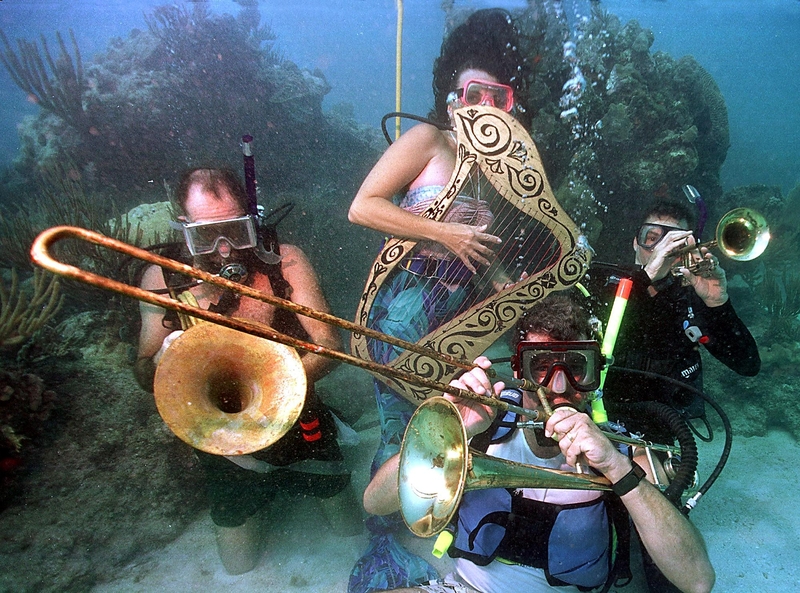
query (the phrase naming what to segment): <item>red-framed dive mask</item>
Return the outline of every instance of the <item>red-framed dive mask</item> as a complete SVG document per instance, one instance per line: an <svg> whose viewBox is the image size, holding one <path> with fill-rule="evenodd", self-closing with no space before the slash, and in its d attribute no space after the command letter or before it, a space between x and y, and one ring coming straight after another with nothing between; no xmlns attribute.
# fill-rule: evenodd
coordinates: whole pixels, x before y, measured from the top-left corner
<svg viewBox="0 0 800 593"><path fill-rule="evenodd" d="M605 365L605 357L601 354L599 342L593 341L542 342L520 341L517 347L516 355L512 357L512 369L524 378L539 385L548 385L557 370L561 370L576 391L589 392L599 389L600 383L601 371Z"/></svg>
<svg viewBox="0 0 800 593"><path fill-rule="evenodd" d="M480 80L473 79L466 82L463 88L460 88L455 91L456 95L464 105L470 106L485 105L487 104L507 112L512 111L514 104L513 89L507 85Z"/></svg>

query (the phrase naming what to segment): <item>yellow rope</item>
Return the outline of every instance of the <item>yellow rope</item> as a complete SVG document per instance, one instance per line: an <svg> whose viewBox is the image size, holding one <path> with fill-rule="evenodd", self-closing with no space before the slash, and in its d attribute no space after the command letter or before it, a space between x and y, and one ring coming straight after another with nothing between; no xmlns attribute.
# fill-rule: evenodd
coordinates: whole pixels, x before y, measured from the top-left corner
<svg viewBox="0 0 800 593"><path fill-rule="evenodd" d="M395 111L400 112L401 108L402 80L402 39L403 17L403 0L397 0L397 22L396 45L396 94ZM401 122L400 118L395 118L395 140L399 138L401 134Z"/></svg>

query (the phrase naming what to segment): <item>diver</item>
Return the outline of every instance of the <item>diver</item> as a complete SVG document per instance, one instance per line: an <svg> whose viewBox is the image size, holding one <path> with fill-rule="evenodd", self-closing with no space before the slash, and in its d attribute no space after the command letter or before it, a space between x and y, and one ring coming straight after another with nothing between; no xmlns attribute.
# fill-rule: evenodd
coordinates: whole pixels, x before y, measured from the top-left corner
<svg viewBox="0 0 800 593"><path fill-rule="evenodd" d="M695 262L704 261L706 269L693 272L679 256L671 255L672 250L695 243L693 210L686 201L658 200L648 207L632 243L637 266L631 274L633 287L614 351L614 362L606 378L604 391L609 413L626 422L629 428L642 431L658 441L675 436L671 427L663 425L659 417L644 417L636 411L636 404L653 401L663 403L677 410L689 427L701 440L710 441L714 436L706 417L706 400L703 396L703 373L700 346L740 376L754 376L760 371L760 357L755 339L736 313L728 295L726 274L715 256L703 247L690 258ZM668 583L645 549L642 554L649 590L667 593L676 589ZM591 279L595 284L604 277L600 268L596 277ZM691 420L702 422L704 429L696 428ZM671 500L680 506L680 493ZM687 193L697 200L696 191ZM700 208L701 219L705 217L704 208Z"/></svg>
<svg viewBox="0 0 800 593"><path fill-rule="evenodd" d="M454 525L455 537L447 553L455 559L455 572L441 579L398 591L439 593L572 592L609 588L622 575L619 571L620 534L628 526L628 515L655 562L681 591L710 592L716 577L699 531L652 483L655 478L644 450L636 447L625 455L602 433L586 411L589 394L598 386L601 365L599 344L586 339L593 335L587 312L567 291L552 293L531 307L516 325L512 364L516 376L547 388L541 399L534 392L505 389L502 382L492 385L486 373L492 363L483 356L475 360L476 367L450 384L483 395L510 399L528 409L553 411L543 429L519 430L515 413L497 414L498 407L485 406L474 400L444 396L456 404L472 446L500 459L574 472L579 463L608 478L614 494L591 490L525 487L468 490L464 493ZM400 509L398 490L399 456L391 457L377 472L363 495L366 510L383 515ZM620 500L624 506L621 519L618 513Z"/></svg>
<svg viewBox="0 0 800 593"><path fill-rule="evenodd" d="M644 398L659 401L675 408L688 419L705 417L704 401L694 393L666 382L618 371L619 367L647 371L678 380L703 391L703 372L700 350L701 346L730 369L742 376L754 376L760 371L760 358L757 345L752 335L736 313L728 295L726 275L717 258L703 246L695 258L709 262L710 270L693 273L680 261L680 257L668 255L675 249L696 242L691 229L693 225L693 211L684 201L659 200L649 207L632 243L636 264L642 268L633 277L634 283L625 319L622 324L614 353L615 363L607 377L605 390L611 401L637 401Z"/></svg>
<svg viewBox="0 0 800 593"><path fill-rule="evenodd" d="M303 493L320 498L323 513L337 532L350 535L361 530L360 513L337 440L337 425L332 413L315 394L314 383L334 369L335 361L312 353L299 353L309 384L299 419L284 436L267 448L245 456L219 456L196 450L205 474L218 551L226 572L238 575L252 570L260 559L262 534L257 513L265 509L276 492ZM225 276L254 289L324 312L330 311L315 272L304 253L295 245L275 244L280 256L275 264L264 263L256 253L259 240L254 216L247 214L247 193L235 173L228 169L198 168L185 172L176 191L177 206L182 214L177 221L194 267ZM201 308L270 325L280 332L330 348L342 349L340 334L330 325L206 283L192 283L180 297L193 299ZM151 392L157 363L183 331L179 323L162 308L146 303L140 304L141 328L135 374L141 386ZM160 267L154 265L145 269L140 287L153 291L167 291L172 283ZM324 468L314 472L309 467Z"/></svg>

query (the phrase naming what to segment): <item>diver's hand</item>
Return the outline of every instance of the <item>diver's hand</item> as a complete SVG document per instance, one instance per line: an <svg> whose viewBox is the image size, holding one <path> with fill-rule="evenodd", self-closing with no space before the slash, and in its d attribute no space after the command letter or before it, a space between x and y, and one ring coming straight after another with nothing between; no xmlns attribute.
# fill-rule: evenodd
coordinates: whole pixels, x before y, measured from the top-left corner
<svg viewBox="0 0 800 593"><path fill-rule="evenodd" d="M546 423L545 428L545 436L556 440L569 465L575 467L578 462L584 462L599 471L613 483L625 475L630 469L630 464L626 456L622 454L600 430L587 414L579 412L575 409L570 407L561 407L556 409Z"/></svg>
<svg viewBox="0 0 800 593"><path fill-rule="evenodd" d="M185 332L182 330L176 330L167 335L164 339L160 348L153 357L153 364L158 365L161 359L166 351L177 338Z"/></svg>
<svg viewBox="0 0 800 593"><path fill-rule="evenodd" d="M644 269L650 278L651 283L664 278L671 273L671 269L679 262L679 256L674 256L668 257L669 252L695 242L691 231L686 231L670 231L665 236L654 248L648 262L644 265Z"/></svg>
<svg viewBox="0 0 800 593"><path fill-rule="evenodd" d="M484 405L472 399L461 398L445 393L444 397L454 403L458 409L466 428L468 439L488 429L499 408ZM505 387L504 382L498 382L493 386L485 371L491 367L491 362L486 356L480 356L474 361L475 367L449 383L452 386L471 391L479 395L494 397L498 396Z"/></svg>
<svg viewBox="0 0 800 593"><path fill-rule="evenodd" d="M499 244L503 241L498 237L484 232L489 225L472 226L459 223L442 223L442 232L437 241L458 257L473 274L476 270L473 262L487 266L491 263L488 258L493 255L492 249L483 243Z"/></svg>
<svg viewBox="0 0 800 593"><path fill-rule="evenodd" d="M723 305L728 300L727 287L727 280L725 271L719 266L718 259L704 247L700 248L702 259L711 263L711 269L697 274L691 273L689 269L685 267L679 268L679 271L696 293L704 302L709 307L715 307Z"/></svg>

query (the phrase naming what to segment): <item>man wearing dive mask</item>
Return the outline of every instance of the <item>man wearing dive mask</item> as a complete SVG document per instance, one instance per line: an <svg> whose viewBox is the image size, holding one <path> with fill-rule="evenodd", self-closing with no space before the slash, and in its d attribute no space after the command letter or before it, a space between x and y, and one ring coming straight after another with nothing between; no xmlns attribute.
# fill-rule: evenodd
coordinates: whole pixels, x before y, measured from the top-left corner
<svg viewBox="0 0 800 593"><path fill-rule="evenodd" d="M298 421L278 440L266 448L248 455L221 456L195 451L206 476L206 484L220 558L228 574L240 574L254 569L261 555L261 534L258 512L264 510L276 492L301 493L319 498L321 509L336 531L349 536L361 529L360 516L337 440L337 427L331 411L317 398L313 384L331 371L336 363L330 358L303 352L300 356L309 385ZM247 194L235 173L229 170L200 168L184 173L175 194L181 216L174 226L181 231L194 266L244 284L263 293L273 295L322 312L330 311L310 262L298 247L281 243L277 263L267 264L257 254L259 239L254 219L246 214ZM257 321L285 334L336 350L342 350L341 338L334 327L251 298L238 296L220 286L201 283L182 287L181 301L194 299L199 307L228 316ZM142 388L152 391L156 364L183 332L168 325L164 309L148 304L140 305L142 324L135 373ZM161 267L151 265L144 271L141 288L164 292L168 285ZM204 352L196 352L201 360Z"/></svg>
<svg viewBox="0 0 800 593"><path fill-rule="evenodd" d="M695 258L713 262L713 270L694 273L685 267L680 257L669 254L675 249L695 242L692 232L693 213L686 202L663 200L655 203L647 210L642 224L633 240L634 259L643 269L633 275L634 286L614 351L617 368L630 368L650 372L683 382L697 389L703 389L701 346L730 369L743 376L755 376L760 368L760 359L756 342L733 308L728 294L726 274L715 257L703 246ZM605 392L611 400L638 401L655 400L675 408L688 418L703 418L705 405L699 396L663 381L616 371L609 374L605 386Z"/></svg>
<svg viewBox="0 0 800 593"><path fill-rule="evenodd" d="M472 447L500 459L574 472L579 464L609 479L617 500L598 491L527 487L467 490L464 494L453 527L456 534L447 554L455 559L456 572L428 584L396 591L439 593L498 593L515 591L575 593L597 587L615 579L610 523L619 527L610 509L621 501L640 535L641 540L664 573L683 591L710 591L716 579L700 533L650 482L654 480L644 451L637 448L625 455L603 434L586 413L589 392L597 387L604 362L597 343L589 340L591 329L587 313L569 294L555 292L532 307L518 323L512 365L517 378L530 380L540 393L507 389L501 381L493 385L486 372L492 364L485 356L475 360L476 366L451 385L545 413L544 429L521 429L517 423L527 419L510 412L498 415L498 408L446 395L457 406ZM392 457L380 468L363 494L367 511L381 515L399 510L398 485L399 456Z"/></svg>

